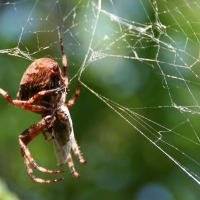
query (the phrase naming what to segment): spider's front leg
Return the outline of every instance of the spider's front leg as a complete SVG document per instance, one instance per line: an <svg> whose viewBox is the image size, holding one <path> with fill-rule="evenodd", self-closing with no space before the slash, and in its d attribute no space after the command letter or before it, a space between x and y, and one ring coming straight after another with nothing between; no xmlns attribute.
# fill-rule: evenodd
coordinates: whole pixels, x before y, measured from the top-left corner
<svg viewBox="0 0 200 200"><path fill-rule="evenodd" d="M63 171L65 170L49 170L39 166L38 165L32 157L27 147L28 143L33 139L39 134L46 131L50 128L51 128L55 120L55 117L50 116L46 116L40 121L31 126L22 133L19 137L19 142L21 150L22 155L24 159L25 164L27 169L27 171L31 179L34 181L42 183L50 183L57 182L63 179L63 178L56 179L52 180L46 180L38 178L35 177L32 170L30 166L31 165L36 169L43 172L52 174L65 172Z"/></svg>
<svg viewBox="0 0 200 200"><path fill-rule="evenodd" d="M1 88L0 89L0 94L10 103L16 106L20 106L27 110L29 110L35 112L42 112L46 110L48 110L48 108L44 106L38 105L33 105L31 104L40 97L51 93L57 92L61 89L59 88L48 90L41 91L34 95L33 97L26 101L22 100L13 100L8 93Z"/></svg>

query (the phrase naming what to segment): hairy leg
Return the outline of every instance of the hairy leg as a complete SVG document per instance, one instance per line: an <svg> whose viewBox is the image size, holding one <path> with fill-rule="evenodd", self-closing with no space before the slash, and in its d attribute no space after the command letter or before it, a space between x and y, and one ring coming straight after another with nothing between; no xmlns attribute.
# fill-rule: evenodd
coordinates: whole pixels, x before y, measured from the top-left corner
<svg viewBox="0 0 200 200"><path fill-rule="evenodd" d="M80 82L78 81L77 87L75 93L72 98L68 101L67 106L69 108L71 108L75 102L75 101L78 97L80 93Z"/></svg>
<svg viewBox="0 0 200 200"><path fill-rule="evenodd" d="M64 46L61 38L60 41L60 45L61 49L62 57L63 71L65 79L65 83L67 87L67 92L69 88L68 87L69 82L68 79L68 67L67 58L64 50Z"/></svg>
<svg viewBox="0 0 200 200"><path fill-rule="evenodd" d="M82 154L79 148L75 139L74 140L72 144L72 149L78 161L82 164L86 164L86 162L82 155Z"/></svg>
<svg viewBox="0 0 200 200"><path fill-rule="evenodd" d="M29 174L30 178L34 181L42 183L51 183L60 181L62 178L52 180L48 180L40 179L35 177L32 170L30 166L31 165L37 170L47 173L53 174L57 173L61 173L65 171L63 170L49 170L45 168L39 166L32 157L27 147L28 143L32 141L37 135L48 130L52 125L55 120L55 118L50 116L46 116L40 121L34 124L24 131L19 137L19 142L21 150L22 155L24 159L28 174Z"/></svg>
<svg viewBox="0 0 200 200"><path fill-rule="evenodd" d="M0 88L0 94L10 103L16 106L20 106L27 110L33 111L36 112L41 112L47 110L52 110L45 107L46 106L32 105L33 104L35 100L41 96L43 96L50 93L57 92L61 89L59 88L54 89L50 90L47 90L39 92L31 98L30 99L26 101L20 100L13 100L8 93L4 91L4 90Z"/></svg>
<svg viewBox="0 0 200 200"><path fill-rule="evenodd" d="M70 152L67 159L67 160L69 168L72 174L77 178L81 177L80 176L76 170L74 166L74 165Z"/></svg>

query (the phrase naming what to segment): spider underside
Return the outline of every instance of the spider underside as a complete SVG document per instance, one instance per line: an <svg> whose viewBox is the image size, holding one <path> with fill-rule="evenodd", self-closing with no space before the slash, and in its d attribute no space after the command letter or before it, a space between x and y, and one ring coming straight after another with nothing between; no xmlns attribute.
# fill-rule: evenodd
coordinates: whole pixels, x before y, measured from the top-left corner
<svg viewBox="0 0 200 200"><path fill-rule="evenodd" d="M7 101L16 106L20 106L27 110L40 114L42 115L42 119L28 128L23 133L19 135L19 140L22 156L24 160L28 174L32 180L41 183L49 183L58 182L64 178L60 178L51 180L45 180L34 176L31 166L40 171L51 174L60 173L64 172L64 170L49 170L38 165L31 155L27 147L28 143L32 141L38 134L43 133L45 140L53 140L56 155L59 165L64 165L67 161L71 173L76 177L80 177L74 166L70 151L72 149L79 162L82 164L86 163L79 148L75 139L71 117L68 109L73 105L80 93L80 84L79 80L75 93L71 99L65 105L66 94L69 90L68 85L68 68L67 59L64 50L62 39L60 42L62 55L63 73L61 70L57 62L49 58L41 58L34 61L26 70L21 80L19 90L17 94L17 100L13 100L7 92L0 88L0 94L2 94ZM46 132L51 133L50 137L46 136Z"/></svg>

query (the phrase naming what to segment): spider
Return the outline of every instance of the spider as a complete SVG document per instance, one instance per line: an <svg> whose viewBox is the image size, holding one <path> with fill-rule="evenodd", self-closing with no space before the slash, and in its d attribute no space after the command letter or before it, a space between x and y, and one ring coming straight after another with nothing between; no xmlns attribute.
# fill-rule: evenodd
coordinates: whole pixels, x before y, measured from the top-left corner
<svg viewBox="0 0 200 200"><path fill-rule="evenodd" d="M75 93L71 99L65 104L66 95L69 89L68 74L68 67L66 54L65 54L62 40L60 40L60 44L62 56L63 72L61 70L57 62L49 58L44 58L36 59L27 69L23 75L17 95L17 100L13 100L7 92L0 88L0 94L10 103L16 106L20 106L27 110L40 114L41 114L42 118L39 122L35 123L19 135L19 143L26 168L29 175L32 180L41 183L53 183L64 179L60 178L51 180L45 180L34 176L31 166L38 170L50 174L61 173L66 170L49 170L38 165L31 155L27 146L35 137L41 133L43 133L45 140L53 140L57 160L59 165L63 165L67 162L71 172L76 178L80 177L74 166L70 151L72 149L79 162L82 164L86 163L79 148L75 139L71 117L68 109L73 105L80 93L80 84L79 80ZM51 133L50 137L46 136L46 132Z"/></svg>

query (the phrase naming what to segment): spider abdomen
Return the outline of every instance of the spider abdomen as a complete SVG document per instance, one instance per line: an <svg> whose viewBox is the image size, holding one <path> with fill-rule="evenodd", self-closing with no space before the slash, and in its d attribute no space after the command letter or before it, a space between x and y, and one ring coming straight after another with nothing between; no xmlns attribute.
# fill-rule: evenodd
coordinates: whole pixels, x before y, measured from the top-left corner
<svg viewBox="0 0 200 200"><path fill-rule="evenodd" d="M65 88L59 93L55 93L55 92L39 97L34 103L34 105L42 105L42 102L47 102L53 104L57 102L61 99L62 95L61 93L66 91L65 90L66 86L64 77L62 72L57 62L49 58L39 58L41 59L36 59L27 69L23 75L22 80L21 78L20 86L19 90L17 94L17 98L20 100L28 100L32 97L39 92L58 88Z"/></svg>

